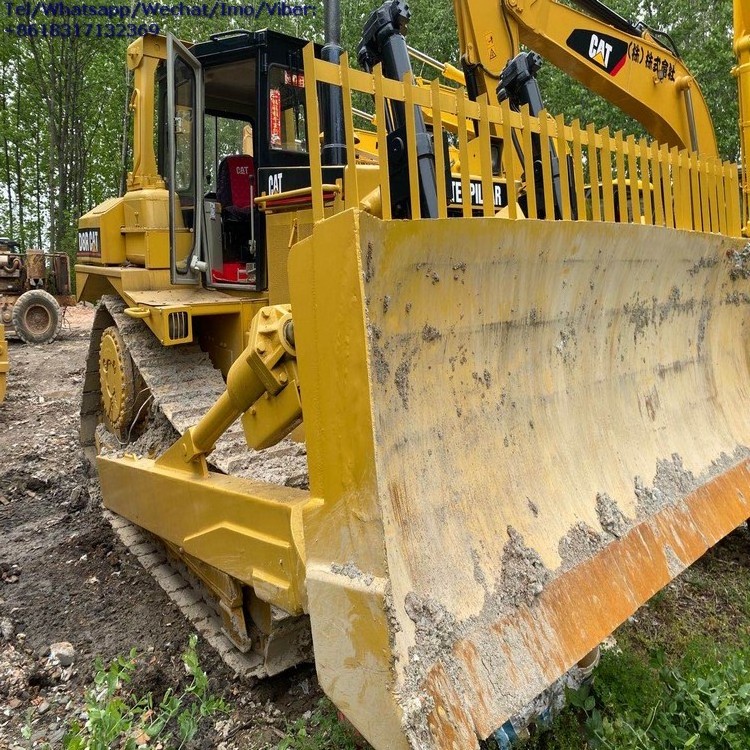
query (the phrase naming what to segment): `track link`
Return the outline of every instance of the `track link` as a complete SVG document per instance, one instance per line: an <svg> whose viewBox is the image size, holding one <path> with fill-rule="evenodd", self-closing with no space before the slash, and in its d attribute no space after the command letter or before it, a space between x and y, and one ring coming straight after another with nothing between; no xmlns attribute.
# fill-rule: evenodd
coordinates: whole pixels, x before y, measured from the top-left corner
<svg viewBox="0 0 750 750"><path fill-rule="evenodd" d="M226 387L221 373L196 343L164 348L142 321L129 318L124 312L125 304L119 297L103 297L96 314L90 341L81 410L81 442L89 458L93 460L100 415L99 347L103 331L113 324L119 329L138 372L150 394L149 413L162 415L172 428L149 429L132 444L113 445L114 436L107 434L107 440L100 441L100 449L107 452L138 449L159 453L199 420L221 395ZM124 518L105 510L104 514L117 535L228 666L243 677L262 677L280 670L264 663L263 655L255 651L241 652L226 635L221 619L212 605L215 601L205 586L182 565L176 565L160 540ZM230 475L297 487L307 487L307 460L304 446L287 439L269 449L255 452L247 447L241 425L238 420L224 434L207 460L214 469ZM307 617L288 617L278 623L293 645L290 651L311 658L299 644L311 641Z"/></svg>

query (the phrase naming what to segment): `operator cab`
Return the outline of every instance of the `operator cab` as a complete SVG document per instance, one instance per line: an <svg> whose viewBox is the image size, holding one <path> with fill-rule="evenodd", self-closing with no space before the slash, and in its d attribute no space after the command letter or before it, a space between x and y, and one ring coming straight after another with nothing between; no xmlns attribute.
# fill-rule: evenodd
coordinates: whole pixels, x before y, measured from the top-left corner
<svg viewBox="0 0 750 750"><path fill-rule="evenodd" d="M306 134L302 49L307 42L268 30L256 32L241 31L214 35L210 40L187 48L170 35L167 41L167 60L159 72L159 171L166 179L170 192L170 240L173 283L196 284L202 274L206 286L216 288L240 288L258 292L267 289L266 218L253 202L258 195L271 194L309 185L309 161Z"/></svg>

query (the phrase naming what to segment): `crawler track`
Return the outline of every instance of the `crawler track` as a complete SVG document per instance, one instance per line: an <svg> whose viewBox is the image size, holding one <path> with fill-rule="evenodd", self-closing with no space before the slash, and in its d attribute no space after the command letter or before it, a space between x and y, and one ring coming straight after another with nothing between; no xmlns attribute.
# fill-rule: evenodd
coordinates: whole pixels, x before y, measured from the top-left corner
<svg viewBox="0 0 750 750"><path fill-rule="evenodd" d="M125 304L118 297L104 297L96 313L90 341L81 412L81 438L84 449L91 458L95 453L95 438L100 419L99 348L103 330L115 324L122 334L134 363L150 394L149 413L162 413L173 430L146 430L134 446L149 446L159 452L200 419L226 389L221 371L214 368L208 355L196 344L168 347L162 346L143 322L129 318L124 312ZM270 674L261 654L254 651L241 653L224 634L221 620L213 608L214 600L202 584L182 565L174 561L159 540L125 519L105 510L105 515L120 539L151 574L193 625L217 651L228 666L243 676L260 677ZM265 451L253 451L247 447L239 420L222 437L207 460L214 469L235 476L300 487L307 486L307 464L304 446L287 440ZM289 618L285 628L305 641L309 625L306 617Z"/></svg>

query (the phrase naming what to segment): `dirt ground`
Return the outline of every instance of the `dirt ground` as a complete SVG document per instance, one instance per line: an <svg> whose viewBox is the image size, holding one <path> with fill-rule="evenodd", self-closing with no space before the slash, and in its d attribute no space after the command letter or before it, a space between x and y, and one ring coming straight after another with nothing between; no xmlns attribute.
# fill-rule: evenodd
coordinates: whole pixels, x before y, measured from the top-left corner
<svg viewBox="0 0 750 750"><path fill-rule="evenodd" d="M106 662L135 648L140 656L131 691L139 696L151 691L158 700L167 689L187 680L180 658L192 630L164 592L124 548L102 516L97 479L89 475L78 445L79 401L93 307L68 308L61 336L52 345L33 347L10 340L11 369L6 400L0 407L0 694L0 750L50 746L59 749L66 726L83 715L85 690L91 681L97 655ZM727 629L746 634L749 616L744 600L736 607L726 600L736 574L744 576L750 562L747 530L743 529L730 536L635 615L615 636L646 650L654 646L683 648L693 635L697 621L709 638ZM231 713L210 723L191 747L227 750L260 750L277 747L291 722L310 719L322 696L312 666L295 669L279 677L254 684L240 683L209 646L199 643L198 651L213 692L227 699ZM75 652L70 667L50 654L51 645L67 641Z"/></svg>
<svg viewBox="0 0 750 750"><path fill-rule="evenodd" d="M44 746L60 747L66 724L81 715L85 688L90 684L97 655L106 662L135 648L140 655L132 689L140 695L151 690L157 698L169 687L187 678L180 658L192 629L162 590L124 548L102 517L97 479L89 476L78 445L78 411L93 307L68 308L60 337L52 344L33 348L13 339L9 342L11 365L6 401L0 405L0 698L0 750ZM232 712L209 726L194 747L235 749L275 747L285 735L286 723L310 715L322 697L312 666L296 669L280 677L252 685L239 683L210 647L199 642L197 650L214 692L228 699ZM75 650L73 664L67 667L49 653L52 643L69 642ZM24 729L31 731L31 740L23 739Z"/></svg>

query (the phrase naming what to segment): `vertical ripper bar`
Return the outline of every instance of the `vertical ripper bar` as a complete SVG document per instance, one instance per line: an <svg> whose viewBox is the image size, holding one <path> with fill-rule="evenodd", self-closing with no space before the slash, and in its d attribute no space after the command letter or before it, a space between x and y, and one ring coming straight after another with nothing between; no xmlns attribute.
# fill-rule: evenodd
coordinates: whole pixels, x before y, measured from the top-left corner
<svg viewBox="0 0 750 750"><path fill-rule="evenodd" d="M379 173L382 210L382 218L389 221L392 217L392 213L389 170L387 152L386 105L383 87L382 65L376 65L373 71L375 95L375 109L378 150L383 156L379 161Z"/></svg>
<svg viewBox="0 0 750 750"><path fill-rule="evenodd" d="M705 204L705 200L701 190L700 165L698 154L694 152L689 156L690 186L692 205L693 225L695 229L699 231L703 228L706 232L710 230L706 206L701 204Z"/></svg>
<svg viewBox="0 0 750 750"><path fill-rule="evenodd" d="M526 188L527 210L528 218L538 219L537 201L533 157L532 127L530 114L528 105L524 105L521 109L523 151L525 155L524 174Z"/></svg>
<svg viewBox="0 0 750 750"><path fill-rule="evenodd" d="M729 235L738 237L741 236L743 231L743 217L741 212L740 199L740 190L738 169L736 164L730 164L728 171L727 186L729 221Z"/></svg>
<svg viewBox="0 0 750 750"><path fill-rule="evenodd" d="M719 222L718 231L724 235L728 235L728 230L727 197L725 191L724 170L726 165L718 160L714 164L714 179L716 186L716 195L718 222Z"/></svg>
<svg viewBox="0 0 750 750"><path fill-rule="evenodd" d="M494 206L491 144L487 94L483 92L478 99L480 112L479 125L479 142L481 175L483 216L488 217L494 216L495 211Z"/></svg>
<svg viewBox="0 0 750 750"><path fill-rule="evenodd" d="M719 231L719 227L716 185L716 159L712 158L706 161L705 169L706 179L706 191L709 195L707 200L711 231L715 233Z"/></svg>
<svg viewBox="0 0 750 750"><path fill-rule="evenodd" d="M554 192L551 158L549 146L549 118L546 110L542 110L539 114L541 151L542 161L542 180L544 195L545 218L552 221L555 217Z"/></svg>
<svg viewBox="0 0 750 750"><path fill-rule="evenodd" d="M650 176L649 161L649 152L648 145L645 139L641 139L639 143L640 153L640 169L642 186L643 206L643 212L645 223L650 225L654 223L654 214L652 210L652 197L654 188L652 180Z"/></svg>
<svg viewBox="0 0 750 750"><path fill-rule="evenodd" d="M596 139L597 137L593 123L588 123L586 129L587 138L588 142L587 145L589 180L591 194L593 221L601 221L603 217L601 210L600 192L601 188L601 182L599 176Z"/></svg>
<svg viewBox="0 0 750 750"><path fill-rule="evenodd" d="M317 94L317 82L315 52L313 43L308 43L303 50L303 57L306 85L305 90L307 125L307 139L310 146L309 151L311 183L312 192L311 197L313 222L321 221L324 217L324 204L323 200L321 154L319 139L320 123Z"/></svg>
<svg viewBox="0 0 750 750"><path fill-rule="evenodd" d="M559 164L560 178L561 202L561 216L563 220L572 220L570 187L567 152L567 141L565 137L565 125L563 115L558 115L554 121L556 130L557 150Z"/></svg>
<svg viewBox="0 0 750 750"><path fill-rule="evenodd" d="M432 125L433 131L436 166L438 218L447 218L447 190L445 170L447 157L444 146L442 120L441 96L439 78L434 78L431 84Z"/></svg>
<svg viewBox="0 0 750 750"><path fill-rule="evenodd" d="M653 190L652 191L655 223L660 226L664 226L665 218L664 193L662 189L660 157L658 144L652 142L648 148L651 170Z"/></svg>
<svg viewBox="0 0 750 750"><path fill-rule="evenodd" d="M574 183L576 199L577 215L578 220L586 220L585 182L584 175L582 145L582 134L580 126L580 122L577 118L571 125L574 175Z"/></svg>
<svg viewBox="0 0 750 750"><path fill-rule="evenodd" d="M692 190L690 162L690 157L688 151L681 151L676 153L676 160L678 164L681 208L682 222L682 228L687 229L696 229L700 230L700 216L697 217L697 226L694 220L691 194Z"/></svg>
<svg viewBox="0 0 750 750"><path fill-rule="evenodd" d="M411 219L421 219L421 213L417 145L415 110L413 96L412 73L405 74L402 83L404 96L405 108L406 139L411 211Z"/></svg>
<svg viewBox="0 0 750 750"><path fill-rule="evenodd" d="M466 122L466 96L464 91L459 89L456 93L457 101L457 108L458 130L461 186L461 194L462 213L463 217L472 217L470 182L470 163L468 145L468 132Z"/></svg>
<svg viewBox="0 0 750 750"><path fill-rule="evenodd" d="M345 187L344 195L346 208L356 208L359 204L359 196L356 175L356 162L355 157L353 114L351 105L352 99L352 93L350 83L348 53L344 53L339 61L342 89L344 128L346 148Z"/></svg>
<svg viewBox="0 0 750 750"><path fill-rule="evenodd" d="M639 183L640 181L637 166L636 145L634 136L630 134L627 139L628 164L629 182L630 205L632 214L632 223L641 223L642 216Z"/></svg>
<svg viewBox="0 0 750 750"><path fill-rule="evenodd" d="M625 144L622 131L620 129L615 135L615 140L617 171L617 182L618 206L619 222L628 222L627 197L627 189L628 185L626 177L625 166Z"/></svg>
<svg viewBox="0 0 750 750"><path fill-rule="evenodd" d="M609 128L605 127L599 132L602 140L601 159L601 171L604 209L604 220L607 222L615 222L615 216L614 193L612 171L612 140L609 132ZM615 148L618 147L617 141L615 141Z"/></svg>
<svg viewBox="0 0 750 750"><path fill-rule="evenodd" d="M665 144L660 147L659 152L661 167L662 182L664 193L665 222L667 227L676 227L675 206L675 199L673 193L673 171L671 168L671 163L669 147Z"/></svg>
<svg viewBox="0 0 750 750"><path fill-rule="evenodd" d="M506 177L506 184L508 199L508 213L510 219L517 219L517 194L514 153L512 137L512 133L511 112L508 99L501 103L501 111L503 127L503 139L505 159ZM549 149L542 150L549 155Z"/></svg>

